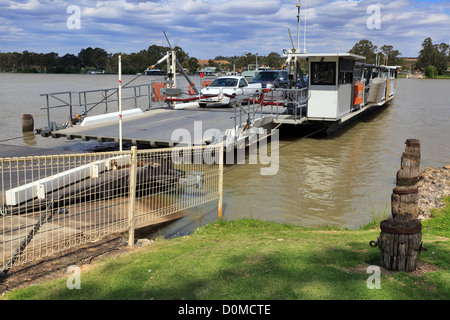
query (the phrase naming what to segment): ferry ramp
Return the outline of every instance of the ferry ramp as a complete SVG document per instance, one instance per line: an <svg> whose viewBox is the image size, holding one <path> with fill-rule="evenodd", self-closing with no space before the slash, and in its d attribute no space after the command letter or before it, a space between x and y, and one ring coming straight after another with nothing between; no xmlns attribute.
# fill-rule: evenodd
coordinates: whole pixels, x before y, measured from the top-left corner
<svg viewBox="0 0 450 320"><path fill-rule="evenodd" d="M123 119L122 122L122 141L133 145L153 147L172 147L180 143L180 133L190 134L192 144L206 144L211 140L218 130L223 133L227 130L235 127L235 122L232 112L222 111L210 111L174 109L155 109L144 112L139 115ZM119 119L95 124L83 126L75 126L50 132L53 138L80 139L84 141L95 140L102 142L112 141L118 143L119 141Z"/></svg>

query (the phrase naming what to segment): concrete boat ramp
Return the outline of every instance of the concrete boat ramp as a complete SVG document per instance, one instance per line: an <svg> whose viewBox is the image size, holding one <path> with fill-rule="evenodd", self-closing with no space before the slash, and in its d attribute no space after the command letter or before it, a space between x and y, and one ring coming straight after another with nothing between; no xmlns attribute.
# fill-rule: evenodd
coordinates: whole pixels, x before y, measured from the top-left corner
<svg viewBox="0 0 450 320"><path fill-rule="evenodd" d="M184 143L188 137L188 142L195 144L208 144L215 140L219 134L225 135L229 131L248 121L248 114L241 113L237 114L235 108L201 108L193 106L173 109L163 108L142 112L139 108L136 112L132 112L122 120L122 141L133 145L153 148L162 147L171 147ZM44 135L55 138L80 139L84 141L95 140L102 142L119 142L119 117L104 116L81 124L52 131ZM265 113L260 113L253 116L252 123L255 127L267 127L274 123L272 115Z"/></svg>

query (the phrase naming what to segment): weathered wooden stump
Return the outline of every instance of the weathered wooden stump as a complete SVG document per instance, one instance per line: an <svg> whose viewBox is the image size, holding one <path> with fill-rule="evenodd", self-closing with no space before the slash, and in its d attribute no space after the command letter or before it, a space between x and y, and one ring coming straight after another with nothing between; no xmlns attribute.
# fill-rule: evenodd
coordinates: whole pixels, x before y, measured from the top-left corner
<svg viewBox="0 0 450 320"><path fill-rule="evenodd" d="M370 242L372 247L378 246L381 254L381 266L389 270L410 272L416 269L418 256L422 248L422 225L418 217L419 212L418 205L419 198L417 185L420 173L420 142L416 139L408 139L406 142L406 147L401 159L401 168L397 173L397 186L394 188L391 199L391 208L392 218L381 222L380 225L381 233L377 242Z"/></svg>
<svg viewBox="0 0 450 320"><path fill-rule="evenodd" d="M410 272L416 270L417 260L422 248L422 243L421 222L418 220L412 221L408 224L400 226L392 220L385 220L380 223L381 233L378 239L378 244L381 256L381 266L389 270L396 271L403 271Z"/></svg>
<svg viewBox="0 0 450 320"><path fill-rule="evenodd" d="M30 114L23 114L22 121L22 131L25 132L33 131L34 129L34 120L32 115Z"/></svg>

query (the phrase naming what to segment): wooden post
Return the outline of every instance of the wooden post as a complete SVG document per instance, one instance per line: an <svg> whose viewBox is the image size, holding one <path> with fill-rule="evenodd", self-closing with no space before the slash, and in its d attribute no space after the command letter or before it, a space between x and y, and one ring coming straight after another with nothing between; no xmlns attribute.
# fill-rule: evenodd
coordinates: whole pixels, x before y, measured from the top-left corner
<svg viewBox="0 0 450 320"><path fill-rule="evenodd" d="M419 211L418 206L419 197L417 184L419 179L420 171L420 142L416 139L408 139L406 142L406 147L401 159L401 167L397 174L397 186L394 188L391 199L391 207L392 219L385 220L380 223L381 234L374 246L371 241L371 247L378 246L381 254L381 266L389 270L409 272L415 270L418 257L422 248L422 236L421 232L422 226L418 216Z"/></svg>
<svg viewBox="0 0 450 320"><path fill-rule="evenodd" d="M29 132L34 130L34 120L32 115L30 114L23 114L22 121L22 131L25 132Z"/></svg>

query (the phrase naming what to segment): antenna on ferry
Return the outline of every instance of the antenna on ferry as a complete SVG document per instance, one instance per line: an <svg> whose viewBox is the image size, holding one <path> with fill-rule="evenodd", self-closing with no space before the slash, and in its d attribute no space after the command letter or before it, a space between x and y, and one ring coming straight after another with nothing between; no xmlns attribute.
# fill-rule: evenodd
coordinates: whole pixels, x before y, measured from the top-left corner
<svg viewBox="0 0 450 320"><path fill-rule="evenodd" d="M305 20L304 29L304 48L303 50L305 54L307 53L306 48L306 1L304 0L304 22Z"/></svg>
<svg viewBox="0 0 450 320"><path fill-rule="evenodd" d="M297 5L296 6L298 10L297 21L297 52L300 52L299 48L300 36L300 0L299 0Z"/></svg>

